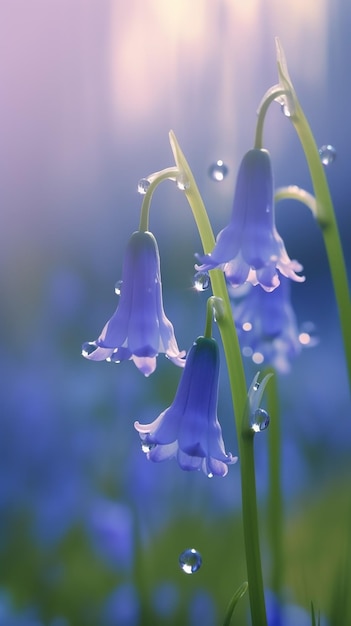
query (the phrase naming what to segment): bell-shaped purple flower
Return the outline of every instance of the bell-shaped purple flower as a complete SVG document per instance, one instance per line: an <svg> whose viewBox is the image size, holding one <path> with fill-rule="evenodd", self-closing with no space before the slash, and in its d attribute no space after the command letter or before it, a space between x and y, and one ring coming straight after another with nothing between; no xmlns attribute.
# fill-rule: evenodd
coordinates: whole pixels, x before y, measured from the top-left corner
<svg viewBox="0 0 351 626"><path fill-rule="evenodd" d="M236 462L237 458L225 452L221 429L217 416L218 385L219 367L219 352L217 343L214 339L199 337L192 346L187 356L184 370L172 405L163 412L159 416L154 422L145 425L135 422L135 428L139 433L148 459L155 462L163 461L175 457L183 470L197 470L202 469L206 475L210 477L214 475L225 476L228 470L227 465Z"/></svg>
<svg viewBox="0 0 351 626"><path fill-rule="evenodd" d="M183 367L185 363L185 352L180 352L175 338L173 326L166 316L163 308L159 253L156 240L151 232L136 231L132 235L128 243L123 266L122 283L119 305L112 317L107 323L96 341L84 344L82 354L88 359L97 361L106 360L117 362L132 359L140 371L146 376L150 375L156 368L156 358L159 353L163 353L177 365Z"/></svg>
<svg viewBox="0 0 351 626"><path fill-rule="evenodd" d="M239 341L244 355L250 356L256 364L272 365L278 371L282 373L289 372L291 361L301 352L301 346L295 314L290 301L290 285L288 280L282 277L279 287L269 294L258 287L251 287L246 295L238 304L234 304L234 317L237 328Z"/></svg>
<svg viewBox="0 0 351 626"><path fill-rule="evenodd" d="M285 246L275 227L273 193L273 179L270 156L267 150L260 149L252 149L246 153L241 163L238 174L230 223L218 234L213 252L204 256L196 255L201 265L196 267L198 271L206 271L218 268L223 270L229 283L235 287L247 282L260 285L265 291L272 291L280 284L277 268L283 275L296 281L302 282L305 278L295 273L302 270L302 266L296 261L290 259L286 251Z"/></svg>

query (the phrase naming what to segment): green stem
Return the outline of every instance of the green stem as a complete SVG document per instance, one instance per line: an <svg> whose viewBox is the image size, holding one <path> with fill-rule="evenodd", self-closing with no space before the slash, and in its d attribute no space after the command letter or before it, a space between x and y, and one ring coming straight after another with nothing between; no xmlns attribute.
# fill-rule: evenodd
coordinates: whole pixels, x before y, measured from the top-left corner
<svg viewBox="0 0 351 626"><path fill-rule="evenodd" d="M274 370L270 368L269 372L273 374L267 386L267 409L270 416L269 437L269 482L268 505L268 532L271 560L271 578L270 587L279 600L281 598L283 577L283 503L281 483L281 431L277 381L277 377Z"/></svg>
<svg viewBox="0 0 351 626"><path fill-rule="evenodd" d="M278 38L276 42L277 48L278 72L280 80L280 85L276 85L267 91L260 105L256 133L257 147L261 147L263 129L265 118L269 106L278 94L279 86L282 91L281 95L285 94L290 101L291 114L289 118L293 124L297 133L306 157L316 200L315 211L315 216L321 228L330 269L339 316L347 365L350 387L351 385L351 331L350 327L351 311L351 303L345 262L333 205L323 165L321 161L319 151L310 127L298 100L288 72L284 53Z"/></svg>
<svg viewBox="0 0 351 626"><path fill-rule="evenodd" d="M165 180L170 179L174 181L179 173L179 169L172 167L174 168L167 168L159 172L153 174L146 178L150 183L149 187L147 189L143 199L141 210L140 220L139 225L139 230L144 232L148 231L149 225L149 211L152 197L155 190L158 185Z"/></svg>
<svg viewBox="0 0 351 626"><path fill-rule="evenodd" d="M234 411L241 467L243 525L252 626L267 626L266 616L259 539L258 516L257 507L253 444L253 437L243 435L242 422L246 407L247 399L246 381L240 349L223 272L218 270L211 270L210 274L212 289L214 296L221 299L223 304L223 315L219 315L218 324L226 359ZM177 166L184 174L189 184L184 191L192 211L200 236L205 254L212 251L215 241L211 225L199 191L189 166L183 154L173 133L171 131L170 140Z"/></svg>
<svg viewBox="0 0 351 626"><path fill-rule="evenodd" d="M315 197L311 194L305 190L294 185L289 186L277 188L275 192L274 199L275 204L282 200L291 199L298 201L304 204L308 207L315 218L317 218L317 203Z"/></svg>
<svg viewBox="0 0 351 626"><path fill-rule="evenodd" d="M265 117L269 107L271 103L281 96L282 96L286 93L282 86L278 84L272 87L264 96L258 109L258 115L256 127L255 139L254 148L258 149L262 149L263 143L263 132Z"/></svg>
<svg viewBox="0 0 351 626"><path fill-rule="evenodd" d="M204 334L204 337L211 339L212 337L212 324L214 318L218 322L221 315L223 315L223 307L222 300L219 298L214 297L216 296L212 296L208 298L206 308L206 322Z"/></svg>
<svg viewBox="0 0 351 626"><path fill-rule="evenodd" d="M291 118L304 150L311 177L317 204L317 219L320 225L327 254L338 310L348 370L349 380L351 387L351 305L347 274L344 257L334 210L324 169L320 159L319 151L306 118L297 100L295 115Z"/></svg>

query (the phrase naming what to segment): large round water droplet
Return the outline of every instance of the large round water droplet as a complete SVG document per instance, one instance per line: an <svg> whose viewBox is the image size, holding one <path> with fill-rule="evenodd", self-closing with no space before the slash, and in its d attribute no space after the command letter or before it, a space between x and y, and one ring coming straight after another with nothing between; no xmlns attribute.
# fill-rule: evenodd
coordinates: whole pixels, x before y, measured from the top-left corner
<svg viewBox="0 0 351 626"><path fill-rule="evenodd" d="M335 148L331 145L327 144L322 146L319 150L320 157L321 161L324 166L328 166L335 161L336 156L336 152Z"/></svg>
<svg viewBox="0 0 351 626"><path fill-rule="evenodd" d="M222 160L219 159L209 167L208 173L211 179L217 182L221 182L227 175L229 170Z"/></svg>
<svg viewBox="0 0 351 626"><path fill-rule="evenodd" d="M194 276L193 281L193 285L195 290L200 292L208 289L210 285L210 281L209 274L206 272L197 272Z"/></svg>
<svg viewBox="0 0 351 626"><path fill-rule="evenodd" d="M97 348L97 345L95 341L93 342L85 342L82 346L82 356L87 357L94 353Z"/></svg>
<svg viewBox="0 0 351 626"><path fill-rule="evenodd" d="M251 419L251 427L254 432L260 432L264 430L268 427L270 422L270 418L269 415L265 409L259 408L254 412L254 413Z"/></svg>
<svg viewBox="0 0 351 626"><path fill-rule="evenodd" d="M120 280L115 283L115 291L116 295L120 295L121 293L122 286L123 282L124 281Z"/></svg>
<svg viewBox="0 0 351 626"><path fill-rule="evenodd" d="M179 564L182 570L187 574L192 574L198 571L202 564L202 558L199 552L193 548L184 551L180 554L179 559Z"/></svg>
<svg viewBox="0 0 351 626"><path fill-rule="evenodd" d="M137 190L139 194L144 195L145 195L151 183L150 182L148 179L142 178L144 179L140 179L138 182Z"/></svg>

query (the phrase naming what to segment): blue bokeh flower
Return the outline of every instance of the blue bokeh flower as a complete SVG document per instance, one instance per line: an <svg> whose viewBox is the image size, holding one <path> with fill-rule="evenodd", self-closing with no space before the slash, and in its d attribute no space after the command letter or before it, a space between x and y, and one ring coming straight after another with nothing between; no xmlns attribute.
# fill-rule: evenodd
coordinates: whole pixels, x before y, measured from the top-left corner
<svg viewBox="0 0 351 626"><path fill-rule="evenodd" d="M304 281L304 277L295 274L302 270L302 266L295 260L290 260L284 244L275 227L273 193L273 179L270 156L267 150L259 149L252 149L246 153L242 161L238 174L231 218L230 223L218 234L213 252L205 255L196 255L201 265L196 267L198 271L206 271L217 268L223 269L228 281L232 286L236 287L250 281L254 285L260 284L265 291L273 291L280 283L277 269L285 276L299 282Z"/></svg>
<svg viewBox="0 0 351 626"><path fill-rule="evenodd" d="M106 324L97 340L83 345L82 354L88 359L97 361L106 360L117 362L132 359L139 370L146 376L150 375L156 369L156 358L159 352L165 353L176 365L183 367L185 363L183 359L185 352L180 352L175 338L173 326L166 316L163 308L159 253L156 240L151 232L135 231L128 242L123 268L122 283L119 305L112 317Z"/></svg>
<svg viewBox="0 0 351 626"><path fill-rule="evenodd" d="M117 624L120 626L138 626L140 623L140 603L137 591L132 583L124 583L117 587L109 596L102 607L100 623L106 626L114 626Z"/></svg>
<svg viewBox="0 0 351 626"><path fill-rule="evenodd" d="M133 520L131 510L124 504L100 497L95 500L88 517L87 524L87 528L93 547L100 558L104 560L106 564L117 570L123 570L130 571L133 563L134 549L133 530Z"/></svg>
<svg viewBox="0 0 351 626"><path fill-rule="evenodd" d="M135 422L135 428L140 434L143 444L143 448L150 460L156 462L162 461L175 457L182 469L190 471L202 469L206 475L210 477L214 475L225 476L228 470L227 465L236 462L237 458L225 452L221 429L217 416L218 383L219 369L219 351L217 343L214 339L199 337L192 346L187 356L185 368L183 373L172 405L163 412L159 416L154 422L145 425Z"/></svg>
<svg viewBox="0 0 351 626"><path fill-rule="evenodd" d="M301 351L301 346L295 313L292 307L290 297L290 285L288 280L282 276L280 286L270 294L258 287L250 287L248 292L239 303L233 305L235 322L241 347L244 355L250 357L257 364L265 363L272 366L281 373L287 373L290 369L291 362Z"/></svg>

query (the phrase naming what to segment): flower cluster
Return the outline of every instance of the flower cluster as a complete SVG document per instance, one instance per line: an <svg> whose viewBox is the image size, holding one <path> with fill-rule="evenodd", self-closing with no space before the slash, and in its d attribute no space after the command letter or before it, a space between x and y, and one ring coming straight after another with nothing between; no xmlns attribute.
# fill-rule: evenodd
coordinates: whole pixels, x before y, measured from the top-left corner
<svg viewBox="0 0 351 626"><path fill-rule="evenodd" d="M236 462L236 457L226 454L217 415L219 360L218 345L208 334L196 340L184 360L185 352L179 352L172 325L163 310L160 261L157 243L151 231L141 230L133 233L128 243L123 268L120 302L114 314L104 327L98 339L83 346L83 355L90 360L107 360L117 362L131 359L146 377L156 369L156 357L161 351L178 366L185 367L174 401L154 422L145 425L135 422L135 428L139 433L148 459L155 462L175 458L183 470L203 470L207 476L226 475L229 464ZM266 150L253 148L244 156L238 173L231 221L219 234L212 253L197 257L202 264L196 268L199 272L221 267L230 286L236 287L246 282L253 284L249 295L236 307L235 318L244 354L249 352L255 362L259 363L264 361L282 371L288 371L290 361L300 350L294 315L288 299L287 277L300 282L305 279L295 273L303 268L297 261L291 261L287 254L283 241L277 232L274 219L273 180L270 156Z"/></svg>

